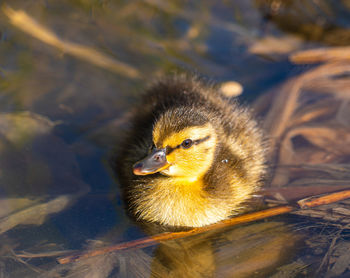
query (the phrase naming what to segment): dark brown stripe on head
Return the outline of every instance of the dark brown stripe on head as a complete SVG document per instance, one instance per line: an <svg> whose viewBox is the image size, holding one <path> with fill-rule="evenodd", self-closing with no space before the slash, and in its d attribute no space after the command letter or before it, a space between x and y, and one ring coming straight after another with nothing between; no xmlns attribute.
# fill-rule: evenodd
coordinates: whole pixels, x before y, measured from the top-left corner
<svg viewBox="0 0 350 278"><path fill-rule="evenodd" d="M202 111L200 107L194 107L192 104L187 106L182 106L171 109L168 110L159 116L155 123L153 130L158 130L156 138L157 143L161 143L168 137L172 134L180 132L185 129L191 127L199 127L203 126L209 122L206 113Z"/></svg>
<svg viewBox="0 0 350 278"><path fill-rule="evenodd" d="M181 144L175 147L173 147L167 146L166 149L166 155L168 155L174 151L176 149L180 148Z"/></svg>
<svg viewBox="0 0 350 278"><path fill-rule="evenodd" d="M210 139L211 136L209 135L207 136L193 141L193 144L197 145ZM175 147L166 146L166 155L168 155L174 151L176 149L180 148L181 146L181 144L180 144Z"/></svg>
<svg viewBox="0 0 350 278"><path fill-rule="evenodd" d="M199 139L198 139L194 141L194 144L199 144L206 141L210 139L211 136L209 135L203 138Z"/></svg>

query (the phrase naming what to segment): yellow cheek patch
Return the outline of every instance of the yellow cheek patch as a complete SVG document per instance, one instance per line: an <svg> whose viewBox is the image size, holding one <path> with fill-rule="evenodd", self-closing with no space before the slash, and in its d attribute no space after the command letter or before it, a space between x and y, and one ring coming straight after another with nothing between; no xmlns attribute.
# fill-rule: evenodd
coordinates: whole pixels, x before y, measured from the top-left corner
<svg viewBox="0 0 350 278"><path fill-rule="evenodd" d="M206 141L202 144L192 147L194 148L184 149L180 148L173 151L171 154L167 155L167 160L170 165L169 169L166 173L166 175L186 178L180 182L182 183L187 180L190 184L196 180L200 177L209 169L212 164L215 150L215 144L214 140L210 141Z"/></svg>
<svg viewBox="0 0 350 278"><path fill-rule="evenodd" d="M166 154L166 158L169 164L170 162L170 164L173 163L175 160L175 156L176 156L175 152L179 150L174 150L171 154L167 155Z"/></svg>
<svg viewBox="0 0 350 278"><path fill-rule="evenodd" d="M157 148L168 148L168 153L166 157L170 167L163 172L167 175L185 178L191 182L194 182L198 177L202 176L204 172L208 170L213 161L213 157L216 146L216 133L212 126L208 123L202 126L196 126L188 127L178 132L171 133L161 142L157 142L159 132L159 127L155 129L153 134L155 143ZM181 145L183 141L189 139L194 140L194 144L188 148L183 148ZM164 137L164 134L160 135Z"/></svg>

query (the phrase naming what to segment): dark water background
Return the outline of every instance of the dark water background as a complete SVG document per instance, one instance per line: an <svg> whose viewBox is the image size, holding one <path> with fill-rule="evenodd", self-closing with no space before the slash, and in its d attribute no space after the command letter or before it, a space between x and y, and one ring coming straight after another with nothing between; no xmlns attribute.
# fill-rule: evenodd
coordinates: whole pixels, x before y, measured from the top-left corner
<svg viewBox="0 0 350 278"><path fill-rule="evenodd" d="M304 71L309 67L292 65L288 60L288 55L293 51L322 46L348 45L350 41L350 1L183 1L102 1L94 0L26 1L2 1L15 10L23 10L38 22L55 33L60 39L89 47L128 65L137 71L138 77L95 65L32 37L13 25L2 10L0 14L0 112L15 117L20 112L31 111L18 121L18 130L29 125L28 121L39 115L54 124L47 138L25 136L10 148L1 148L0 171L1 198L26 198L30 200L48 201L62 194L78 194L76 199L66 209L50 215L39 225L20 225L5 232L6 239L18 250L44 251L40 244L53 243L63 249L84 249L89 239L107 239L112 242L120 242L144 236L143 232L126 217L118 196L118 181L114 179L108 160L112 148L118 145L123 134L123 116L137 100L144 87L157 76L176 72L193 72L219 83L232 80L238 81L245 88L240 100L249 104L257 97L291 77ZM4 267L4 274L16 278L20 263L13 262ZM39 127L29 128L28 134L48 125L41 120L35 120ZM233 263L223 257L218 263L223 268ZM263 42L268 37L277 38L272 45ZM300 219L290 217L288 222L299 225ZM222 271L224 277L230 277L229 272ZM4 137L8 127L4 127Z"/></svg>

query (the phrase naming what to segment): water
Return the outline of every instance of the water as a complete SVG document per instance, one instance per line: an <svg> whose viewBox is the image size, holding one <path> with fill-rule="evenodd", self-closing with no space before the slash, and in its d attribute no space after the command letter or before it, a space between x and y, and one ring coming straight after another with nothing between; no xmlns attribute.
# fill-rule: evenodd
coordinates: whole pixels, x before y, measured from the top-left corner
<svg viewBox="0 0 350 278"><path fill-rule="evenodd" d="M77 277L163 277L173 270L177 277L191 273L191 277L226 277L263 276L281 272L278 267L291 265L301 271L297 274L307 276L315 272L328 248L325 242L318 254L304 254L300 238L312 237L309 232L301 233L294 227L318 226L322 231L322 225L302 217L284 217L171 242L160 246L107 255L74 265L58 266L53 255L38 258L18 257L23 251L35 254L53 251L77 250L131 240L145 236L145 231L127 218L119 198L118 182L111 171L108 160L113 148L120 142L127 112L150 81L161 74L175 72L195 72L219 83L235 79L245 88L240 100L249 103L292 77L308 70L309 66L296 66L288 61L288 55L294 51L314 47L334 45L347 45L349 3L330 1L305 1L305 14L301 17L304 29L291 24L298 8L286 1L199 1L67 1L3 1L0 20L0 110L2 114L0 122L0 152L1 236L0 269L2 277L53 277L55 273ZM24 11L20 22L11 21L20 11ZM45 39L40 26L55 38ZM310 271L306 266L306 256L312 257ZM341 34L340 40L334 40L334 32ZM86 270L86 265L96 264L96 268ZM265 40L272 37L277 40Z"/></svg>

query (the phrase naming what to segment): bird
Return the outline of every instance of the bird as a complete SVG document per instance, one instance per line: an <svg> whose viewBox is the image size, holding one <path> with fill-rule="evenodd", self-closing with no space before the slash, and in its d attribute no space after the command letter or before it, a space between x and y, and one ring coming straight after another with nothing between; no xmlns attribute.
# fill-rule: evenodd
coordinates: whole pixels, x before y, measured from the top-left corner
<svg viewBox="0 0 350 278"><path fill-rule="evenodd" d="M121 192L127 211L134 219L171 227L202 227L223 220L240 213L246 208L246 203L261 186L266 170L265 159L266 147L264 135L249 109L240 105L235 98L229 98L220 93L218 86L198 76L186 74L176 74L160 78L151 85L140 98L140 103L132 110L128 128L124 133L124 141L120 145L120 150L115 159L114 168L121 187Z"/></svg>

